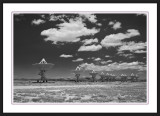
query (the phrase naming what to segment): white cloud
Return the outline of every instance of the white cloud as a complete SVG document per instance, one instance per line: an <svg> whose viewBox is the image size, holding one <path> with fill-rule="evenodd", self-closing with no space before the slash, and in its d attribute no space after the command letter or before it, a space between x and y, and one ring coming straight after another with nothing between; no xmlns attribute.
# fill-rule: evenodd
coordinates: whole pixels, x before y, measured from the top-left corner
<svg viewBox="0 0 160 116"><path fill-rule="evenodd" d="M85 60L81 58L79 58L75 60L71 60L74 62L77 62Z"/></svg>
<svg viewBox="0 0 160 116"><path fill-rule="evenodd" d="M88 64L89 63L84 63L80 65L81 68L85 70L90 70L101 71L105 70L110 71L112 70L109 70L106 66L102 66L96 65L92 63Z"/></svg>
<svg viewBox="0 0 160 116"><path fill-rule="evenodd" d="M50 15L49 20L50 21L56 21L60 18L54 15Z"/></svg>
<svg viewBox="0 0 160 116"><path fill-rule="evenodd" d="M107 64L107 61L102 61L99 63L103 64Z"/></svg>
<svg viewBox="0 0 160 116"><path fill-rule="evenodd" d="M71 55L67 55L63 54L59 56L65 58L74 57Z"/></svg>
<svg viewBox="0 0 160 116"><path fill-rule="evenodd" d="M92 58L87 58L90 59L95 59L95 57L90 57Z"/></svg>
<svg viewBox="0 0 160 116"><path fill-rule="evenodd" d="M98 26L102 26L102 24L101 23L97 23Z"/></svg>
<svg viewBox="0 0 160 116"><path fill-rule="evenodd" d="M126 53L123 52L125 51L118 51L117 55L118 54L120 56L126 57L126 58L130 59L135 58L134 54L130 53L126 54Z"/></svg>
<svg viewBox="0 0 160 116"><path fill-rule="evenodd" d="M41 32L41 35L46 36L48 37L44 39L46 40L44 41L53 41L54 45L55 44L59 41L60 42L76 42L80 40L80 36L90 35L94 35L96 33L100 31L94 28L90 29L87 29L86 25L82 22L81 18L75 20L71 19L70 18L69 22L66 22L59 24L56 25L60 28L59 29L55 28L48 29Z"/></svg>
<svg viewBox="0 0 160 116"><path fill-rule="evenodd" d="M55 21L60 20L65 22L64 18L71 19L75 20L80 19L83 21L87 20L86 19L93 23L96 23L97 22L97 18L96 15L88 13L84 14L83 13L79 13L79 16L67 17L69 16L62 14L64 15L59 15L51 14L49 18L49 21ZM101 25L99 24L101 23L97 24L97 25Z"/></svg>
<svg viewBox="0 0 160 116"><path fill-rule="evenodd" d="M101 64L107 64L112 62L112 60L107 60L109 61L101 61Z"/></svg>
<svg viewBox="0 0 160 116"><path fill-rule="evenodd" d="M96 15L92 14L80 14L82 13L78 14L83 17L84 17L90 21L90 22L95 23L97 22Z"/></svg>
<svg viewBox="0 0 160 116"><path fill-rule="evenodd" d="M100 63L104 65L105 64L107 64L113 61L111 60L107 60L109 61L101 61ZM111 56L107 55L104 57L108 58Z"/></svg>
<svg viewBox="0 0 160 116"><path fill-rule="evenodd" d="M80 51L97 51L101 49L103 47L100 45L93 45L95 44L88 46L82 46L77 50Z"/></svg>
<svg viewBox="0 0 160 116"><path fill-rule="evenodd" d="M113 61L111 60L109 60L105 62L107 62L108 63Z"/></svg>
<svg viewBox="0 0 160 116"><path fill-rule="evenodd" d="M116 22L113 26L112 28L116 30L120 28L121 28L121 23L120 22Z"/></svg>
<svg viewBox="0 0 160 116"><path fill-rule="evenodd" d="M123 44L121 40L128 38L129 38L140 35L139 31L134 29L128 29L126 33L120 33L108 35L101 41L101 45L107 48L107 47L111 47L112 45L112 47L124 45Z"/></svg>
<svg viewBox="0 0 160 116"><path fill-rule="evenodd" d="M117 22L110 21L109 24L109 25L113 25L112 29L113 28L115 30L119 29L120 27L121 29L121 23L117 21Z"/></svg>
<svg viewBox="0 0 160 116"><path fill-rule="evenodd" d="M87 20L86 19L93 23L96 23L97 21L96 17L97 19L96 15L88 13L85 14L81 13L80 12L79 16L67 17L69 16L62 14L64 15L59 15L51 14L49 18L49 21L55 21L59 20L65 22L64 18L69 19L75 20L80 19L83 21ZM102 25L99 23L97 23L97 25Z"/></svg>
<svg viewBox="0 0 160 116"><path fill-rule="evenodd" d="M100 58L97 58L93 60L97 61L100 61L102 59Z"/></svg>
<svg viewBox="0 0 160 116"><path fill-rule="evenodd" d="M81 42L84 42L84 45L92 44L93 43L97 43L98 41L98 39L97 38L93 39L86 39Z"/></svg>
<svg viewBox="0 0 160 116"><path fill-rule="evenodd" d="M33 25L39 25L45 23L45 21L41 19L35 19L30 23Z"/></svg>
<svg viewBox="0 0 160 116"><path fill-rule="evenodd" d="M137 50L133 53L146 53L146 51L142 50Z"/></svg>
<svg viewBox="0 0 160 116"><path fill-rule="evenodd" d="M136 57L131 54L121 54L118 56L123 56L130 59L131 59Z"/></svg>
<svg viewBox="0 0 160 116"><path fill-rule="evenodd" d="M51 14L49 18L49 21L55 21L59 20L65 22L64 18L68 16L64 15L59 15Z"/></svg>
<svg viewBox="0 0 160 116"><path fill-rule="evenodd" d="M139 62L137 60L136 62L132 62L128 63L127 62L119 63L115 62L110 64L101 66L102 65L96 65L92 63L88 64L89 63L84 63L80 65L84 70L88 70L103 71L108 71L123 70L131 69L134 70L132 69L136 70L140 70L138 71L142 70L140 71L144 70L142 71L146 70L146 67Z"/></svg>
<svg viewBox="0 0 160 116"><path fill-rule="evenodd" d="M133 51L141 49L145 49L146 47L146 41L145 43L141 42L137 43L133 42L129 42L127 43L126 43L122 46L119 48L119 51L129 50L129 51L133 52Z"/></svg>
<svg viewBox="0 0 160 116"><path fill-rule="evenodd" d="M111 21L110 20L109 25L114 25L114 23L115 22Z"/></svg>
<svg viewBox="0 0 160 116"><path fill-rule="evenodd" d="M107 55L105 57L107 58L111 56Z"/></svg>
<svg viewBox="0 0 160 116"><path fill-rule="evenodd" d="M121 23L120 22L116 22L113 26L113 29L117 30L117 29L121 28Z"/></svg>
<svg viewBox="0 0 160 116"><path fill-rule="evenodd" d="M126 54L119 52L118 51L119 56L123 56L126 57L134 55L132 54Z"/></svg>
<svg viewBox="0 0 160 116"><path fill-rule="evenodd" d="M45 15L44 14L39 16L41 16L41 18L45 18Z"/></svg>

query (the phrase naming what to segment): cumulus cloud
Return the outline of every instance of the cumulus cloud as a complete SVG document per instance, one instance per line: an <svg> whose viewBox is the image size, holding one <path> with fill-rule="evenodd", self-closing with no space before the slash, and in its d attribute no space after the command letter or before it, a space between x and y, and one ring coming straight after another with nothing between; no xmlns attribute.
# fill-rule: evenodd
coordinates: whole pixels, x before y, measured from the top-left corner
<svg viewBox="0 0 160 116"><path fill-rule="evenodd" d="M74 62L79 62L84 60L85 59L79 58L75 60L71 60Z"/></svg>
<svg viewBox="0 0 160 116"><path fill-rule="evenodd" d="M129 38L140 35L139 31L134 29L128 29L126 33L120 33L107 35L101 42L101 45L107 48L110 47L120 46L124 44L123 43L121 40L128 38Z"/></svg>
<svg viewBox="0 0 160 116"><path fill-rule="evenodd" d="M96 15L92 14L86 14L88 13L84 14L80 13L79 15L82 17L83 17L89 20L90 22L94 23L98 22L97 21Z"/></svg>
<svg viewBox="0 0 160 116"><path fill-rule="evenodd" d="M142 42L136 43L132 41L133 42L128 42L124 44L124 45L119 48L119 51L129 50L129 51L133 52L140 49L145 49L146 47L146 42L144 43ZM139 51L137 52L141 52L143 51Z"/></svg>
<svg viewBox="0 0 160 116"><path fill-rule="evenodd" d="M107 63L112 62L112 60L108 60Z"/></svg>
<svg viewBox="0 0 160 116"><path fill-rule="evenodd" d="M115 30L119 29L120 27L121 29L121 23L119 22L115 22L111 21L110 20L109 25L112 25L112 28Z"/></svg>
<svg viewBox="0 0 160 116"><path fill-rule="evenodd" d="M133 62L127 63L128 62L119 63L115 62L110 64L101 66L102 65L96 65L92 63L88 64L90 63L84 63L80 65L84 70L88 70L103 71L108 71L123 70L132 69L140 71L144 70L142 71L146 70L146 66L142 65L140 62L136 61L137 62Z"/></svg>
<svg viewBox="0 0 160 116"><path fill-rule="evenodd" d="M82 69L86 70L90 70L101 71L102 70L102 66L104 69L104 66L103 66L96 65L92 63L88 64L90 63L84 63L79 66L82 67Z"/></svg>
<svg viewBox="0 0 160 116"><path fill-rule="evenodd" d="M107 64L107 61L102 61L99 63L103 64Z"/></svg>
<svg viewBox="0 0 160 116"><path fill-rule="evenodd" d="M87 58L90 59L95 59L95 57L90 57L92 58Z"/></svg>
<svg viewBox="0 0 160 116"><path fill-rule="evenodd" d="M92 44L93 43L97 43L98 41L98 39L97 38L93 39L86 39L81 42L84 42L84 45Z"/></svg>
<svg viewBox="0 0 160 116"><path fill-rule="evenodd" d="M45 18L45 15L44 14L39 16L42 18Z"/></svg>
<svg viewBox="0 0 160 116"><path fill-rule="evenodd" d="M121 56L125 57L130 58L130 59L136 57L132 55L134 54L129 53L131 54L126 54L119 52L118 51L119 56Z"/></svg>
<svg viewBox="0 0 160 116"><path fill-rule="evenodd" d="M64 18L65 19L67 19L67 20L71 19L75 20L80 19L83 21L86 21L87 20L91 22L92 23L94 23L98 25L99 26L103 25L100 23L95 23L97 22L97 18L96 15L89 13L84 13L86 14L82 13L78 13L80 14L77 16L67 17L69 16L62 14L64 15L59 15L51 14L49 18L49 21L55 21L59 20L65 22Z"/></svg>
<svg viewBox="0 0 160 116"><path fill-rule="evenodd" d="M77 50L80 51L97 51L103 48L102 47L101 45L93 45L95 44L88 46L82 46Z"/></svg>
<svg viewBox="0 0 160 116"><path fill-rule="evenodd" d="M50 14L49 21L57 21L59 18L59 16L51 15Z"/></svg>
<svg viewBox="0 0 160 116"><path fill-rule="evenodd" d="M66 15L59 15L51 14L49 18L49 21L55 21L59 20L65 22L64 18L68 18L67 17Z"/></svg>
<svg viewBox="0 0 160 116"><path fill-rule="evenodd" d="M45 23L45 21L41 19L35 19L30 23L33 25L39 25Z"/></svg>
<svg viewBox="0 0 160 116"><path fill-rule="evenodd" d="M111 56L107 55L105 57L107 58Z"/></svg>
<svg viewBox="0 0 160 116"><path fill-rule="evenodd" d="M100 63L104 65L104 64L108 64L112 62L112 60L107 60L109 61L101 61Z"/></svg>
<svg viewBox="0 0 160 116"><path fill-rule="evenodd" d="M120 22L116 22L113 26L112 28L116 30L120 28L121 28L121 23Z"/></svg>
<svg viewBox="0 0 160 116"><path fill-rule="evenodd" d="M63 54L59 56L65 58L73 57L73 55L67 55Z"/></svg>
<svg viewBox="0 0 160 116"><path fill-rule="evenodd" d="M61 42L76 42L80 40L80 36L93 35L98 32L100 31L94 28L90 29L89 30L86 26L82 21L81 19L77 19L77 20L70 19L69 22L64 22L56 25L60 28L59 29L55 28L48 29L41 32L42 37L43 36L47 36L47 38L45 38L45 41L52 41L55 45L58 41Z"/></svg>
<svg viewBox="0 0 160 116"><path fill-rule="evenodd" d="M100 58L97 58L93 60L97 61L100 61L102 59Z"/></svg>
<svg viewBox="0 0 160 116"><path fill-rule="evenodd" d="M114 25L114 23L115 22L111 21L110 20L109 25Z"/></svg>
<svg viewBox="0 0 160 116"><path fill-rule="evenodd" d="M102 24L101 23L97 23L98 26L102 26Z"/></svg>
<svg viewBox="0 0 160 116"><path fill-rule="evenodd" d="M146 53L146 51L142 50L137 50L133 53Z"/></svg>

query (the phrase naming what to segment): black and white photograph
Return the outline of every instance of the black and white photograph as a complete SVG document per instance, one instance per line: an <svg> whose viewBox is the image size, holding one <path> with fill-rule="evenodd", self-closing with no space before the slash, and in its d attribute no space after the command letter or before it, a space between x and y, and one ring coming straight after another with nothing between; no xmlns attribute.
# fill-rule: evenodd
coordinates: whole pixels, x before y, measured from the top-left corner
<svg viewBox="0 0 160 116"><path fill-rule="evenodd" d="M12 12L13 31L13 76L12 80L13 84L13 92L12 99L13 104L43 104L47 103L54 104L54 103L73 104L77 103L80 104L106 104L110 103L114 104L129 103L137 103L135 104L147 103L147 92L148 94L147 85L147 39L147 12L90 12L38 12L34 13L22 12Z"/></svg>

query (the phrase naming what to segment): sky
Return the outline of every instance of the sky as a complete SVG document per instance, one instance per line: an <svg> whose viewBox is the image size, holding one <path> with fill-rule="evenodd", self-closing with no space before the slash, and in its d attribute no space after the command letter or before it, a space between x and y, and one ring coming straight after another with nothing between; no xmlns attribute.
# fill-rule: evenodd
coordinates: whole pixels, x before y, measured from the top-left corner
<svg viewBox="0 0 160 116"><path fill-rule="evenodd" d="M119 14L103 13L85 12L78 12L76 13L46 13L40 14L15 13L13 18L14 22L13 32L14 34L14 44L14 78L39 78L38 74L38 70L32 64L40 62L43 57L49 63L53 63L54 67L47 72L47 78L70 78L74 77L73 71L79 65L82 71L82 76L89 76L89 71L94 70L99 73L103 72L106 73L110 73L114 74L118 76L125 73L125 74L129 75L132 73L137 74L141 78L146 78L147 54L147 46L146 29L147 31L146 18L147 18L145 14L138 14L134 13L130 14Z"/></svg>

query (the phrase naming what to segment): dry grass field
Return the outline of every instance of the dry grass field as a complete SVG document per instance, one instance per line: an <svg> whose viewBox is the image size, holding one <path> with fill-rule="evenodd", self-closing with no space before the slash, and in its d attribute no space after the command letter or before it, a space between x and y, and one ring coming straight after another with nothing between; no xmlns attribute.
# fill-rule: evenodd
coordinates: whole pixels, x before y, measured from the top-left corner
<svg viewBox="0 0 160 116"><path fill-rule="evenodd" d="M77 83L73 82L64 82L44 83L33 83L25 81L21 82L19 81L18 83L18 81L14 83L14 91L13 102L16 103L146 103L146 98L147 100L146 93L146 82L96 82L81 82Z"/></svg>

